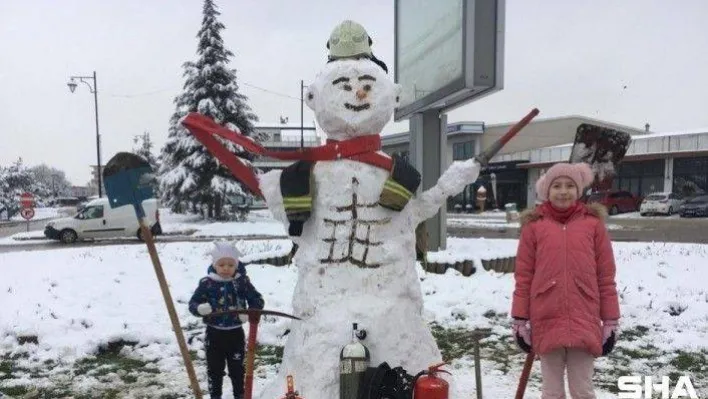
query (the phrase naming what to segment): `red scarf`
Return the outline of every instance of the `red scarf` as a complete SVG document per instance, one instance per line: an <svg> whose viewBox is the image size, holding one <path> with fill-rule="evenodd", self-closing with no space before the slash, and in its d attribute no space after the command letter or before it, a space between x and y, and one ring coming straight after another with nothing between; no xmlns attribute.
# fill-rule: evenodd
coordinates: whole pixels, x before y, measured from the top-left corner
<svg viewBox="0 0 708 399"><path fill-rule="evenodd" d="M560 223L564 224L577 212L584 208L584 204L579 201L575 201L575 203L569 207L565 209L560 209L553 206L550 201L545 201L541 206L541 210L544 214L549 216Z"/></svg>
<svg viewBox="0 0 708 399"><path fill-rule="evenodd" d="M274 151L266 149L251 138L230 130L218 124L210 118L197 113L191 113L183 119L182 123L207 149L214 156L231 171L234 176L242 182L255 194L263 196L259 188L258 180L252 169L247 166L216 139L215 135L241 146L247 151L256 154L283 160L298 160L311 161L334 160L345 158L358 161L379 167L390 171L393 167L393 160L386 155L378 152L381 148L381 137L377 134L362 136L343 141L327 140L326 145L299 150L283 151Z"/></svg>

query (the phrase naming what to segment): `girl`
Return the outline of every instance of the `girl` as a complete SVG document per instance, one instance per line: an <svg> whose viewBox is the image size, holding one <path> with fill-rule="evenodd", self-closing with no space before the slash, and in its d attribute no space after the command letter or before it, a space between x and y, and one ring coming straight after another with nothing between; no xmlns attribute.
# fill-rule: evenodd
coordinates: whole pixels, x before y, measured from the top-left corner
<svg viewBox="0 0 708 399"><path fill-rule="evenodd" d="M593 182L593 173L587 164L559 163L550 168L536 183L537 196L544 202L535 209L523 213L521 233L517 254L515 273L515 289L512 302L513 332L520 346L526 351L533 350L541 359L543 399L565 399L564 375L567 368L570 395L574 399L590 399L595 397L592 381L594 358L607 354L613 347L620 314L615 279L615 263L610 240L604 224L606 211L602 205L586 205L578 201L581 192Z"/></svg>

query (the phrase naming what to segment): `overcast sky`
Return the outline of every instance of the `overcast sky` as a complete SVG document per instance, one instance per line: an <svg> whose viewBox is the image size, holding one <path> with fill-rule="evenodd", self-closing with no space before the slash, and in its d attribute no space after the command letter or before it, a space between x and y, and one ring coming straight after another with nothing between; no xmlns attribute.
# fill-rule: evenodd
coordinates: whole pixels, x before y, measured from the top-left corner
<svg viewBox="0 0 708 399"><path fill-rule="evenodd" d="M22 157L29 166L44 162L65 171L72 182L81 186L89 180L90 166L96 162L93 98L86 86L79 86L72 96L65 85L70 75L89 75L96 69L98 76L100 129L104 164L116 152L132 148L134 136L148 130L160 148L166 139L169 118L174 110L172 99L182 90L181 63L196 58L196 35L201 23L202 0L0 0L0 166ZM449 113L448 121L477 120L493 123L517 120L535 106L542 110L541 118L578 114L642 128L647 121L656 132L708 127L708 0L507 0L505 90ZM288 116L291 122L300 122L300 78L309 83L326 60L325 44L332 28L343 19L353 19L363 24L374 39L374 53L393 70L393 0L239 0L217 1L225 27L224 44L235 53L232 66L238 69L238 82L262 122L277 121L280 115ZM383 133L408 130L407 123L391 123ZM306 124L314 119L305 109Z"/></svg>

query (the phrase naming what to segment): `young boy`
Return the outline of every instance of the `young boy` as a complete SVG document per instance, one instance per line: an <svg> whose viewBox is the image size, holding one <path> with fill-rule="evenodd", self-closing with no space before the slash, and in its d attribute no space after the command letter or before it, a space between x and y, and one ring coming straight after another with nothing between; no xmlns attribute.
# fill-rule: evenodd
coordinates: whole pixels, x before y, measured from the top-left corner
<svg viewBox="0 0 708 399"><path fill-rule="evenodd" d="M244 266L239 260L241 255L235 247L227 243L215 242L212 252L212 264L208 269L208 276L201 279L189 303L189 311L196 316L201 316L206 325L206 335L205 344L209 391L212 399L221 399L224 371L225 366L228 366L229 376L232 382L235 399L243 399L244 387L244 331L241 323L248 320L248 316L234 314L210 315L215 312L247 308L263 309L264 301L261 295L250 282Z"/></svg>

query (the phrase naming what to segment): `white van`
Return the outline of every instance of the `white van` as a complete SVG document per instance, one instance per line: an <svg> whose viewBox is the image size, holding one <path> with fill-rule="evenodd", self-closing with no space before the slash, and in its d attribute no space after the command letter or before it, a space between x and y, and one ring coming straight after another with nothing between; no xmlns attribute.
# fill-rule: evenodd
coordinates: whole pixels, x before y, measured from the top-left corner
<svg viewBox="0 0 708 399"><path fill-rule="evenodd" d="M133 205L127 205L115 208L110 207L108 199L104 197L93 200L87 203L83 209L73 217L56 219L48 222L43 233L47 238L59 240L65 243L72 243L78 240L93 239L101 239L127 237L135 237L142 241L142 235ZM142 202L146 215L146 219L154 236L162 233L159 217L158 201L154 199L149 199Z"/></svg>

